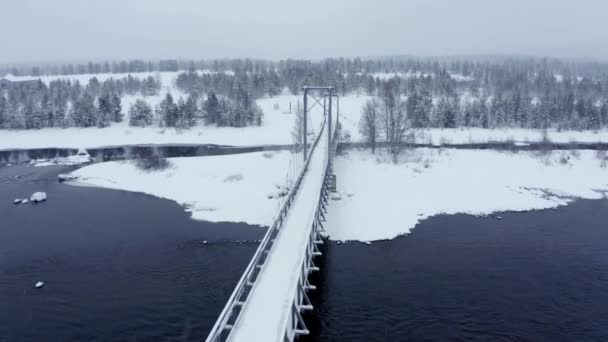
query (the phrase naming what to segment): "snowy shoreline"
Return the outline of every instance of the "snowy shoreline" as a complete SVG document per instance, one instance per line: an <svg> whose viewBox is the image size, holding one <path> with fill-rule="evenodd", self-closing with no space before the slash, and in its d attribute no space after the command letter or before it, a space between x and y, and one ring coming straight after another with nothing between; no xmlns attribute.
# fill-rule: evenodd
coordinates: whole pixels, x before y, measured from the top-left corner
<svg viewBox="0 0 608 342"><path fill-rule="evenodd" d="M522 211L553 208L567 204L576 198L591 199L600 199L608 197L608 161L605 156L594 151L511 152L486 150L428 149L415 149L403 153L398 164L393 163L385 154L372 155L368 150L354 150L337 157L335 167L339 192L330 201L326 227L331 239L369 241L390 239L407 234L421 221L429 217L442 214L468 214L484 216L499 212Z"/></svg>
<svg viewBox="0 0 608 342"><path fill-rule="evenodd" d="M212 145L239 147L288 145L292 144L291 130L293 125L293 115L279 114L286 116L275 127L269 126L239 128L196 127L180 132L173 129L163 129L156 127L141 128L116 125L105 128L49 128L38 130L0 130L0 151L58 148L72 149L85 148L110 148L118 146L141 145ZM454 129L419 129L412 143L423 145L457 145L499 143L510 143L515 144L538 143L543 141L543 131L530 129L497 129L458 128ZM608 143L608 130L592 131L562 131L548 130L547 135L550 143L561 144L585 144ZM351 136L344 143L361 144L363 139L357 133L353 135L354 124L345 123L345 117L341 117L344 131Z"/></svg>
<svg viewBox="0 0 608 342"><path fill-rule="evenodd" d="M74 171L69 175L76 177L65 183L76 186L91 186L144 193L177 202L187 211L192 213L192 219L216 222L243 222L253 225L267 226L271 224L280 200L276 195L281 192L285 184L288 171L293 169L293 159L290 152L257 152L242 154L218 156L167 158L171 165L166 169L158 171L144 171L137 168L132 161L115 161L93 164Z"/></svg>

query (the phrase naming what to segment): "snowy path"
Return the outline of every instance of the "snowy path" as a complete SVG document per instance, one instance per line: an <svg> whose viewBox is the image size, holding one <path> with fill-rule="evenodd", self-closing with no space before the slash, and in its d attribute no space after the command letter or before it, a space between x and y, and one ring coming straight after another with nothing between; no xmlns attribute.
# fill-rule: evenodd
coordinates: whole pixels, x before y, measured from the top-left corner
<svg viewBox="0 0 608 342"><path fill-rule="evenodd" d="M266 262L230 337L230 341L278 341L282 340L289 315L292 306L299 277L301 266L305 257L305 249L312 225L324 177L325 167L325 160L327 156L327 131L323 130L321 137L312 154L308 170L304 177L299 191L282 228L276 239L271 254Z"/></svg>

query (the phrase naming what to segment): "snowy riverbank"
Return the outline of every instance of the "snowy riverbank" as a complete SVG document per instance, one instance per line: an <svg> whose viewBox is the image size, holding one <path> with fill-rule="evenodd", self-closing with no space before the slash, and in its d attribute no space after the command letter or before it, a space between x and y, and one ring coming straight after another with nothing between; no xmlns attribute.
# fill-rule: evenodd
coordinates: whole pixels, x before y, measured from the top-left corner
<svg viewBox="0 0 608 342"><path fill-rule="evenodd" d="M608 195L608 167L602 167L595 151L553 152L546 155L528 152L515 153L494 151L417 149L403 154L398 164L391 163L385 155L373 156L367 151L354 150L336 158L335 170L339 192L330 203L326 226L332 239L369 241L394 238L410 232L418 222L432 215L466 213L477 215L486 215L502 211L522 211L551 208L566 204L574 198L598 199Z"/></svg>
<svg viewBox="0 0 608 342"><path fill-rule="evenodd" d="M164 170L148 172L138 169L133 162L106 162L87 166L72 173L79 178L76 184L94 186L145 193L176 201L185 207L187 211L191 211L194 219L216 222L244 222L257 225L269 225L278 210L278 199L268 197L278 193L285 184L288 171L294 168L291 162L291 152L262 152L233 155L184 158L170 158L170 167Z"/></svg>
<svg viewBox="0 0 608 342"><path fill-rule="evenodd" d="M575 198L599 199L608 195L608 158L602 163L595 151L558 151L545 154L534 152L503 152L487 150L416 149L404 153L397 164L392 163L386 155L371 155L368 150L352 150L337 158L335 164L339 192L331 196L326 227L332 239L369 241L393 238L410 232L419 221L434 215L463 213L486 215L502 211L522 211L551 208L566 204ZM281 191L280 187L287 183L287 172L296 173L291 154L287 152L265 153L170 159L172 166L164 171L147 172L139 170L132 162L108 162L87 166L74 172L81 184L146 193L178 202L191 212L194 219L213 221L230 221L261 225L269 225L277 211L279 199L268 197Z"/></svg>

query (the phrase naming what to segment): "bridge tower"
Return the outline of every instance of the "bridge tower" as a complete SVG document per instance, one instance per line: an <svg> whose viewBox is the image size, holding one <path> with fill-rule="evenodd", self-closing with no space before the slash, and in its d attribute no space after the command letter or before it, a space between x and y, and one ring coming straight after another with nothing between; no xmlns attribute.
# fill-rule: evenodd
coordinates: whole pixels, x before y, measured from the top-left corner
<svg viewBox="0 0 608 342"><path fill-rule="evenodd" d="M328 126L327 135L328 133L328 151L331 151L332 142L332 102L334 97L338 98L338 94L334 94L334 88L330 86L305 86L303 89L303 118L302 116L303 124L302 123L303 131L303 155L304 161L306 161L308 150L308 144L307 140L308 136L308 129L307 125L308 121L308 114L311 109L318 105L323 108L323 112L326 117ZM315 102L308 108L308 100L309 96ZM318 96L315 96L315 92L317 92ZM338 107L339 105L339 99L338 101Z"/></svg>

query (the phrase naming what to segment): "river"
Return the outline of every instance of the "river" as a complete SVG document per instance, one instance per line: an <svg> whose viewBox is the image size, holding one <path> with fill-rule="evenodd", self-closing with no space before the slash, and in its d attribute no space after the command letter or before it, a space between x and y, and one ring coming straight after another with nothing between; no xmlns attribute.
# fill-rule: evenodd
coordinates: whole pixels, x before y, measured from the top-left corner
<svg viewBox="0 0 608 342"><path fill-rule="evenodd" d="M197 341L205 338L263 235L264 229L243 224L194 222L177 203L140 194L112 190L69 186L56 182L56 174L68 171L68 167L15 166L0 168L0 341ZM490 341L596 341L608 338L608 200L579 200L554 210L499 214L503 218L459 215L431 217L418 225L410 235L369 245L355 242L343 244L329 243L313 281L320 288L310 295L316 310L306 315L312 334L301 341L436 341L459 340ZM36 191L47 191L50 200L40 204L12 205L13 198L26 197ZM33 289L37 280L46 282L42 289Z"/></svg>

